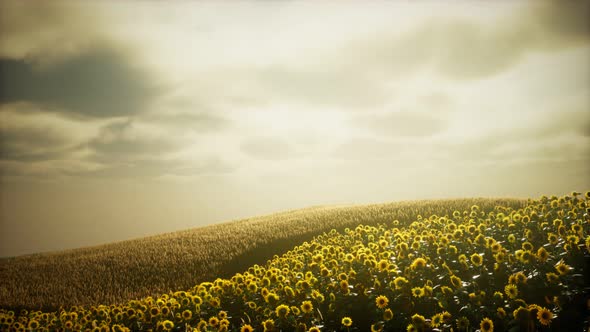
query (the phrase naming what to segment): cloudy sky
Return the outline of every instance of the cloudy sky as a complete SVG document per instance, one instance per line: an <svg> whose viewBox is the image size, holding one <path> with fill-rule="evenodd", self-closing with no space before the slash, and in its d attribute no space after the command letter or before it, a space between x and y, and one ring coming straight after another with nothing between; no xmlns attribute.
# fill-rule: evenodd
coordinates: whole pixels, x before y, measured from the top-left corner
<svg viewBox="0 0 590 332"><path fill-rule="evenodd" d="M535 197L590 189L590 2L584 1L566 3L501 1L343 2L246 2L216 3L183 1L173 5L156 2L0 2L0 257L98 244L312 205L368 203L410 199L476 196Z"/></svg>

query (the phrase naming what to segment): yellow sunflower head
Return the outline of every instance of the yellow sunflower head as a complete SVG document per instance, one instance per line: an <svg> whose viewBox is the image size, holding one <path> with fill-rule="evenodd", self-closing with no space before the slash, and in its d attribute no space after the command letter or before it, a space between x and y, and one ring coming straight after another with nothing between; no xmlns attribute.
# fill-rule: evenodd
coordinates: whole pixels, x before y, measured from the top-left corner
<svg viewBox="0 0 590 332"><path fill-rule="evenodd" d="M313 311L313 305L311 301L303 301L301 307L301 311L305 313L309 313Z"/></svg>
<svg viewBox="0 0 590 332"><path fill-rule="evenodd" d="M493 332L493 328L494 326L492 320L488 318L484 318L480 323L480 326L481 332Z"/></svg>
<svg viewBox="0 0 590 332"><path fill-rule="evenodd" d="M342 325L347 326L345 327L350 327L352 324L352 319L349 317L343 317L341 321Z"/></svg>
<svg viewBox="0 0 590 332"><path fill-rule="evenodd" d="M381 295L377 297L375 301L378 308L382 309L387 307L389 303L389 299L385 296L383 295Z"/></svg>
<svg viewBox="0 0 590 332"><path fill-rule="evenodd" d="M537 317L539 321L542 325L548 326L553 318L553 313L549 310L548 309L543 307L544 308L540 308L537 313Z"/></svg>

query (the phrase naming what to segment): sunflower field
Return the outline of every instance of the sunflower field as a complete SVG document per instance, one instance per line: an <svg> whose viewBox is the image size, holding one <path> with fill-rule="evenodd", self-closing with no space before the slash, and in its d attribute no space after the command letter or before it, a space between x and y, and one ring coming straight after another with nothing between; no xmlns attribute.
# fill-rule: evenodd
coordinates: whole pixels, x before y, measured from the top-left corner
<svg viewBox="0 0 590 332"><path fill-rule="evenodd" d="M397 219L403 222L410 222L417 215L444 215L476 205L486 212L498 205L515 208L523 207L527 201L522 199L471 198L467 199L422 200L355 206L322 206L283 212L142 238L91 247L21 256L0 259L0 308L54 311L63 306L88 306L96 304L123 304L130 300L150 296L157 297L170 291L187 289L198 283L219 278L228 278L247 269L252 265L264 263L275 254L281 254L304 242L332 229L340 231L360 224L375 225Z"/></svg>
<svg viewBox="0 0 590 332"><path fill-rule="evenodd" d="M409 221L390 220L376 225L360 225L340 231L332 230L305 242L280 256L276 255L265 264L255 265L233 276L200 283L188 289L113 305L71 306L49 312L0 310L0 327L10 331L328 331L578 331L588 329L590 272L589 191L585 195L575 192L563 197L551 196L529 201L521 208L499 206L486 213L477 205L444 215L417 215Z"/></svg>

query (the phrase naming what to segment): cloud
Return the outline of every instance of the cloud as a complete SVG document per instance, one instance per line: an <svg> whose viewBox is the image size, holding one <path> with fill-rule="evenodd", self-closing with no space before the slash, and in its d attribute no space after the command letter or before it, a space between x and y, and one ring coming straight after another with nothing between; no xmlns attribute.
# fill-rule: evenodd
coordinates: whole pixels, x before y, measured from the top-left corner
<svg viewBox="0 0 590 332"><path fill-rule="evenodd" d="M590 4L586 1L572 1L565 4L553 0L529 2L505 18L501 18L493 24L483 25L471 20L458 21L448 21L436 29L432 41L435 46L433 50L437 57L434 65L440 72L448 77L458 79L475 79L493 75L521 62L526 54L537 52L552 52L561 51L567 48L584 46L590 45Z"/></svg>
<svg viewBox="0 0 590 332"><path fill-rule="evenodd" d="M396 111L392 112L370 115L366 115L355 117L354 122L369 129L374 133L382 136L397 137L414 137L433 136L443 131L446 127L445 120L439 116L434 112L408 111Z"/></svg>
<svg viewBox="0 0 590 332"><path fill-rule="evenodd" d="M573 46L588 45L590 42L590 2L582 0L576 0L565 3L554 0L549 0L545 1L538 1L532 2L530 10L523 12L522 24L531 32L539 46L560 48L564 46Z"/></svg>
<svg viewBox="0 0 590 332"><path fill-rule="evenodd" d="M25 59L48 63L79 53L81 49L87 48L89 43L94 42L98 39L106 41L108 33L103 24L105 18L97 6L87 2L81 3L58 1L36 3L9 0L0 3L0 46L0 58Z"/></svg>
<svg viewBox="0 0 590 332"><path fill-rule="evenodd" d="M178 158L162 159L138 158L130 162L124 163L113 163L104 165L99 169L73 174L79 176L83 176L89 178L110 178L121 179L172 178L183 179L199 176L217 174L227 174L236 170L236 166L216 156L209 156L196 160L186 160Z"/></svg>
<svg viewBox="0 0 590 332"><path fill-rule="evenodd" d="M541 117L530 117L525 125L516 123L509 127L503 127L467 136L445 134L432 136L429 131L424 131L425 136L401 136L386 132L371 136L356 136L336 146L329 155L335 158L345 160L371 163L375 161L395 161L397 166L440 165L445 169L453 167L470 165L477 167L488 165L498 165L527 164L533 167L536 162L554 162L590 160L590 113L584 108L571 108L566 104L548 111ZM375 118L374 126L383 121L383 118ZM388 128L388 124L384 123L383 128Z"/></svg>
<svg viewBox="0 0 590 332"><path fill-rule="evenodd" d="M2 88L0 92L0 103L28 102L40 104L54 112L90 118L98 118L124 116L141 113L147 109L160 91L153 77L135 66L132 59L122 53L106 47L88 50L81 54L50 65L41 65L22 59L0 59L0 77Z"/></svg>
<svg viewBox="0 0 590 332"><path fill-rule="evenodd" d="M408 28L401 30L394 24L375 30L369 35L356 36L333 50L328 67L342 64L343 73L348 73L351 78L362 77L363 73L380 73L380 78L389 77L393 80L400 80L416 74L425 69L430 69L442 76L455 80L469 80L485 78L500 73L521 62L528 53L537 52L554 52L569 48L586 46L590 44L590 4L586 1L571 1L566 5L553 1L540 1L522 4L513 10L512 14L501 16L492 20L475 20L469 16L452 15L423 17ZM493 10L507 5L506 3L484 4ZM478 3L480 11L485 7Z"/></svg>
<svg viewBox="0 0 590 332"><path fill-rule="evenodd" d="M233 172L236 168L234 164L224 159L218 154L207 152L192 152L193 140L201 137L190 132L184 133L178 130L177 126L164 126L150 121L126 119L110 123L102 127L98 135L90 140L83 147L89 151L86 160L100 164L102 168L89 172L81 172L75 175L87 177L132 178L155 178L169 175L182 177L197 176L207 174L223 174ZM195 119L201 119L198 115Z"/></svg>
<svg viewBox="0 0 590 332"><path fill-rule="evenodd" d="M39 128L31 128L28 130L9 128L4 128L0 130L0 137L2 142L0 145L0 160L30 161L34 161L50 159L62 158L66 156L68 151L67 147L69 142L67 137L61 133L55 132L48 132Z"/></svg>
<svg viewBox="0 0 590 332"><path fill-rule="evenodd" d="M256 159L269 160L279 160L292 158L295 151L289 142L279 137L256 137L252 138L249 138L240 145L240 150L247 155Z"/></svg>
<svg viewBox="0 0 590 332"><path fill-rule="evenodd" d="M432 146L435 150L445 152L447 160L461 160L467 163L498 164L527 163L532 165L536 162L547 161L565 161L569 160L576 161L589 159L590 151L590 113L583 109L577 110L557 108L540 118L531 118L525 127L516 126L511 128L497 129L481 136L459 141L455 139L437 142Z"/></svg>
<svg viewBox="0 0 590 332"><path fill-rule="evenodd" d="M140 125L135 123L132 120L128 119L109 124L101 128L99 135L88 142L87 147L91 152L91 159L107 164L128 163L132 163L139 159L150 160L160 158L164 155L176 151L181 148L181 143L178 138L164 135L160 128Z"/></svg>
<svg viewBox="0 0 590 332"><path fill-rule="evenodd" d="M45 160L67 159L71 157L79 145L94 134L92 124L74 121L54 114L43 112L32 104L15 104L0 107L0 159L7 161L23 161L34 162Z"/></svg>

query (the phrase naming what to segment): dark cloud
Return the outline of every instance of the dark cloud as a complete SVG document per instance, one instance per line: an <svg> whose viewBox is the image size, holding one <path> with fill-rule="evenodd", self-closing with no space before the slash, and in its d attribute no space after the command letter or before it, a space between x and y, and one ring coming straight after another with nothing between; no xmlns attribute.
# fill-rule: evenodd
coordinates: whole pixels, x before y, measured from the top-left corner
<svg viewBox="0 0 590 332"><path fill-rule="evenodd" d="M145 129L139 130L133 120L126 120L113 123L103 127L98 136L84 146L92 152L88 160L102 164L101 168L96 170L72 173L72 175L79 175L87 177L136 178L156 177L166 175L187 176L233 172L235 166L218 157L209 156L202 156L197 160L187 160L175 157L174 153L186 146L186 141L178 137L164 133L151 133Z"/></svg>
<svg viewBox="0 0 590 332"><path fill-rule="evenodd" d="M0 92L0 103L27 102L39 104L53 111L85 117L96 118L126 116L144 112L160 91L153 78L133 64L131 58L119 52L109 48L96 48L87 51L82 54L55 63L41 65L22 59L0 59L0 81L2 88Z"/></svg>
<svg viewBox="0 0 590 332"><path fill-rule="evenodd" d="M548 40L554 40L555 46L562 46L559 44L570 44L577 45L590 43L590 2L583 0L575 0L566 2L554 0L549 0L545 1L535 1L531 6L531 10L526 13L527 19L531 21L526 23L536 25L533 27L539 29L538 39L544 37Z"/></svg>
<svg viewBox="0 0 590 332"><path fill-rule="evenodd" d="M175 141L173 137L168 137L134 130L134 124L132 120L126 120L110 124L102 128L99 135L95 138L89 141L86 145L92 152L91 160L107 164L127 163L142 159L156 159L161 158L163 154L175 151L181 147L179 143Z"/></svg>
<svg viewBox="0 0 590 332"><path fill-rule="evenodd" d="M108 30L103 21L102 13L91 2L66 2L62 1L40 2L10 1L0 2L0 57L18 59L27 58L45 62L50 62L71 55L88 46L88 44L108 34Z"/></svg>
<svg viewBox="0 0 590 332"><path fill-rule="evenodd" d="M41 128L0 128L0 160L29 161L34 161L52 159L56 158L65 154L70 139L62 133Z"/></svg>
<svg viewBox="0 0 590 332"><path fill-rule="evenodd" d="M287 159L293 156L293 147L284 139L277 137L254 137L256 138L251 138L243 142L240 146L241 151L250 156L256 159L269 160L278 160Z"/></svg>

